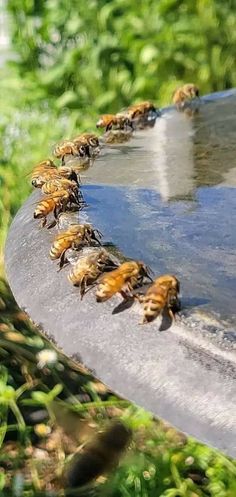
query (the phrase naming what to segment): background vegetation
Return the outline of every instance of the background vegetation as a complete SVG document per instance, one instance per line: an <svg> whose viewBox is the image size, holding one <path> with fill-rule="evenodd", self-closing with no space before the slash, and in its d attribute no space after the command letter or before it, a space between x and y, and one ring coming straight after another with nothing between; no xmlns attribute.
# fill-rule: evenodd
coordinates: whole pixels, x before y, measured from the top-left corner
<svg viewBox="0 0 236 497"><path fill-rule="evenodd" d="M14 16L13 41L19 55L21 74L30 73L36 84L46 95L56 99L57 108L70 107L79 110L93 108L93 112L102 112L108 109L115 110L137 99L148 98L160 103L169 103L173 89L180 83L193 80L198 83L203 93L229 88L236 85L235 49L236 45L236 31L235 0L224 2L220 0L142 0L88 0L49 0L42 2L31 0L24 1L20 9L18 0L9 0L9 8Z"/></svg>
<svg viewBox="0 0 236 497"><path fill-rule="evenodd" d="M200 86L202 94L236 86L236 0L206 0L74 0L21 0L8 0L11 28L13 61L0 70L0 93L1 105L0 128L0 251L2 258L4 242L10 221L30 191L30 186L27 175L36 162L51 155L52 148L57 140L72 136L79 131L93 129L98 113L115 111L135 100L152 99L159 105L170 104L172 92L179 83L193 81ZM0 282L0 349L2 368L0 372L1 420L5 420L0 432L1 453L0 466L8 458L0 474L0 492L20 496L46 495L40 479L45 470L27 464L35 448L34 429L22 424L25 402L35 406L34 383L30 387L25 365L30 369L31 380L37 383L37 391L58 396L71 405L69 377L72 366L60 360L67 373L63 375L57 367L40 372L35 361L37 352L49 346L17 309L5 284ZM120 400L112 398L113 408L120 409L119 414L127 419L135 430L134 440L130 452L112 479L103 482L102 493L116 497L235 497L236 465L225 457L193 441L179 435L169 427L153 421L149 415L131 406L121 409ZM92 410L85 404L83 413L98 422L112 415L105 408L99 409L95 403ZM95 401L99 401L91 384L87 392ZM53 458L52 474L60 460L60 453ZM73 401L81 411L81 400L77 394ZM16 439L15 445L9 445L12 431ZM41 402L47 410L47 397L41 397ZM52 433L58 428L48 422ZM80 386L81 376L78 372L76 381ZM58 384L62 387L55 391L53 387ZM18 347L14 333L18 333ZM12 360L12 351L17 356ZM25 483L19 475L26 477Z"/></svg>

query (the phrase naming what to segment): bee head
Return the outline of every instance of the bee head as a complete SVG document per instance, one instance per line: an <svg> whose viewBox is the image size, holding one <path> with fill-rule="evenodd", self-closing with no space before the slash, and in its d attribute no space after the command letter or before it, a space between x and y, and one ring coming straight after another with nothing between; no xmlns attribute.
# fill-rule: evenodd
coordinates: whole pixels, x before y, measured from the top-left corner
<svg viewBox="0 0 236 497"><path fill-rule="evenodd" d="M90 138L88 142L90 146L94 148L99 147L100 143L99 145L99 139L97 137L94 137Z"/></svg>
<svg viewBox="0 0 236 497"><path fill-rule="evenodd" d="M90 157L90 155L89 146L87 145L81 145L79 148L79 154L81 157L85 157L86 156Z"/></svg>
<svg viewBox="0 0 236 497"><path fill-rule="evenodd" d="M103 127L104 126L103 119L101 118L97 121L96 126L98 128Z"/></svg>

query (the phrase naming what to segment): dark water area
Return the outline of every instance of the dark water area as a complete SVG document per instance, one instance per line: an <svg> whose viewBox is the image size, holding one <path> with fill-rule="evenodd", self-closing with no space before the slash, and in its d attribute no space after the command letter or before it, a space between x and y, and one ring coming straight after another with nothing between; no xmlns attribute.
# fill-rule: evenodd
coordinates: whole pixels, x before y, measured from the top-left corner
<svg viewBox="0 0 236 497"><path fill-rule="evenodd" d="M86 199L91 206L89 211L94 224L103 232L105 241L114 243L128 257L144 260L158 274L167 273L174 273L180 278L184 305L194 307L200 305L205 309L219 313L223 319L229 318L235 325L236 321L236 311L234 303L236 292L236 232L233 228L236 222L236 197L234 188L198 188L196 195L196 202L193 209L188 203L181 201L177 203L163 204L160 197L156 191L147 189L133 189L114 187L91 186L85 188L86 194Z"/></svg>

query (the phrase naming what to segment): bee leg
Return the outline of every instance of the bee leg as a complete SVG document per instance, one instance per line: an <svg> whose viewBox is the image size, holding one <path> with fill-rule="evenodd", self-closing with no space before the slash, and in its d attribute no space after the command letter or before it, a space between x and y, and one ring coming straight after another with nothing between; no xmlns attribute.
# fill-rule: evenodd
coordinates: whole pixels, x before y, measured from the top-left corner
<svg viewBox="0 0 236 497"><path fill-rule="evenodd" d="M142 294L135 293L137 294L133 294L133 296L136 301L137 299L139 303L143 303L144 299L144 295Z"/></svg>
<svg viewBox="0 0 236 497"><path fill-rule="evenodd" d="M109 123L106 127L106 132L112 129L112 123Z"/></svg>
<svg viewBox="0 0 236 497"><path fill-rule="evenodd" d="M80 292L81 300L82 300L86 292L86 286L87 288L86 281L86 277L83 277L80 284Z"/></svg>
<svg viewBox="0 0 236 497"><path fill-rule="evenodd" d="M104 235L100 232L102 231L96 230L93 231L97 234L98 238L102 238L103 236ZM101 244L101 243L96 237L95 235L94 239L99 243L100 246Z"/></svg>
<svg viewBox="0 0 236 497"><path fill-rule="evenodd" d="M66 259L65 253L66 255L66 250L64 250L61 255L59 265L59 271L67 264L70 262Z"/></svg>
<svg viewBox="0 0 236 497"><path fill-rule="evenodd" d="M92 239L95 241L101 246L101 241L94 235L93 234Z"/></svg>
<svg viewBox="0 0 236 497"><path fill-rule="evenodd" d="M41 228L45 227L47 219L46 221L46 217L45 217L41 220L40 224L40 228Z"/></svg>
<svg viewBox="0 0 236 497"><path fill-rule="evenodd" d="M82 241L77 241L79 242L73 242L71 245L71 249L75 250L76 251L81 250L83 248L83 244Z"/></svg>
<svg viewBox="0 0 236 497"><path fill-rule="evenodd" d="M144 315L142 319L138 324L141 325L149 323L148 322L148 321L145 315Z"/></svg>
<svg viewBox="0 0 236 497"><path fill-rule="evenodd" d="M123 298L123 299L127 301L128 300L133 300L134 298L134 297L130 290L132 290L128 287L126 290L122 290L119 292Z"/></svg>
<svg viewBox="0 0 236 497"><path fill-rule="evenodd" d="M47 227L47 229L51 229L51 228L55 227L55 226L57 223L58 222L54 219Z"/></svg>
<svg viewBox="0 0 236 497"><path fill-rule="evenodd" d="M87 281L86 283L86 287L83 294L84 295L94 288L95 287L97 286L97 283L95 282L92 284L88 286L87 285Z"/></svg>
<svg viewBox="0 0 236 497"><path fill-rule="evenodd" d="M170 317L172 321L176 321L176 318L174 313L170 307L168 307L168 312Z"/></svg>

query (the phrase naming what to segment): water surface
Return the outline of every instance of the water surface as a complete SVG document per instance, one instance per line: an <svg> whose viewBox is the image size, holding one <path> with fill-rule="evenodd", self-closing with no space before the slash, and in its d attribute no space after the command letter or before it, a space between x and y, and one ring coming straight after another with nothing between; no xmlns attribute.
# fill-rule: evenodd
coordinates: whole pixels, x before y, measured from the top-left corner
<svg viewBox="0 0 236 497"><path fill-rule="evenodd" d="M168 272L176 274L181 282L184 308L194 312L200 308L229 323L234 328L236 321L235 299L236 295L236 137L236 94L232 92L223 98L212 99L208 98L202 102L199 112L192 117L174 110L166 112L158 119L154 128L140 132L127 144L104 149L102 155L85 174L84 182L91 184L84 187L84 193L90 206L88 212L93 222L104 234L105 239L114 243L129 257L143 259L158 274Z"/></svg>

